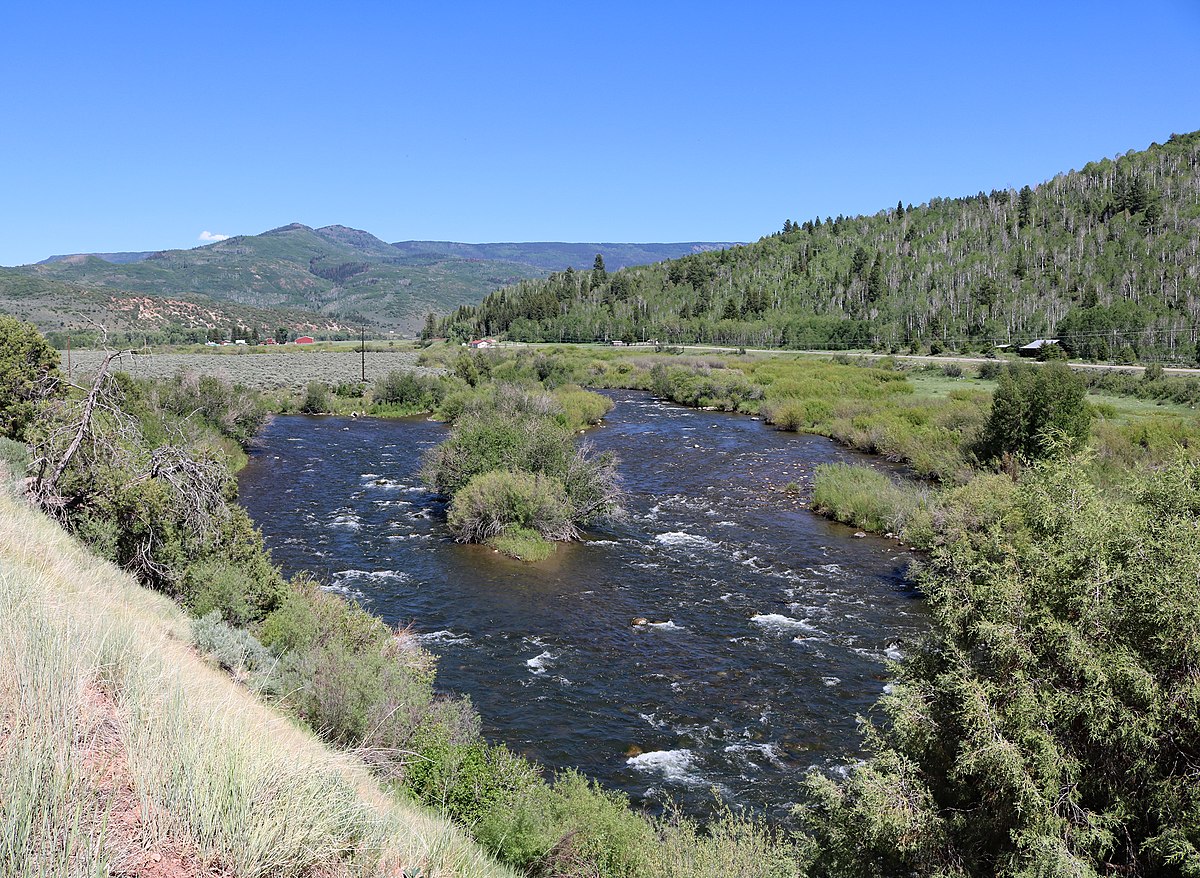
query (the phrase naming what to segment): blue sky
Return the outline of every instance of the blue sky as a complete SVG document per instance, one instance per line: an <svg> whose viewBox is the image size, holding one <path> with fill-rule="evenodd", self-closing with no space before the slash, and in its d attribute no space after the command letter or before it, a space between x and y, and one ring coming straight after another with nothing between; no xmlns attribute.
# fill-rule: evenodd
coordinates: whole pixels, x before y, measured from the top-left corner
<svg viewBox="0 0 1200 878"><path fill-rule="evenodd" d="M627 241L754 240L792 218L870 212L895 204L1029 183L1200 126L1200 2L1180 0L1143 4L1098 2L896 3L643 3L340 3L11 4L0 37L0 265L34 262L52 253L194 247L202 234L254 233L289 222L352 225L387 239Z"/></svg>

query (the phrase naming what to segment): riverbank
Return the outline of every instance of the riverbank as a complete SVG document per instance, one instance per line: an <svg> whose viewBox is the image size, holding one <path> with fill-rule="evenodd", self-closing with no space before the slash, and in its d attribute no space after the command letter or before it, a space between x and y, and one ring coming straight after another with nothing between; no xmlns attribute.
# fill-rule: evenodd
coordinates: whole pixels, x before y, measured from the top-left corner
<svg viewBox="0 0 1200 878"><path fill-rule="evenodd" d="M443 817L385 792L360 759L331 749L268 707L192 650L192 622L171 599L142 588L130 575L99 559L46 518L0 490L0 751L0 871L9 876L43 875L56 862L74 874L231 875L408 874L510 878L514 873L500 866Z"/></svg>

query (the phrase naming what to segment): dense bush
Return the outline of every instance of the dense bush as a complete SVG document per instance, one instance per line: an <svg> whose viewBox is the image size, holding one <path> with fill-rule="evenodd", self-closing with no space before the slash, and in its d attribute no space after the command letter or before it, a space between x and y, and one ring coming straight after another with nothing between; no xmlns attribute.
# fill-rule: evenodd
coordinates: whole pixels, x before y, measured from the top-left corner
<svg viewBox="0 0 1200 878"><path fill-rule="evenodd" d="M307 385L304 396L299 407L301 412L307 414L321 414L333 412L335 406L332 393L328 385L320 381L312 381Z"/></svg>
<svg viewBox="0 0 1200 878"><path fill-rule="evenodd" d="M450 438L432 450L424 462L422 474L427 484L438 493L453 498L476 477L497 471L538 475L558 482L564 492L572 525L582 525L614 513L619 507L620 497L612 454L594 455L586 445L576 447L572 434L557 416L562 411L552 396L509 385L501 385L463 398Z"/></svg>
<svg viewBox="0 0 1200 878"><path fill-rule="evenodd" d="M441 403L446 393L446 382L441 378L417 373L411 370L394 370L377 380L372 390L372 402L379 407L417 412L435 411Z"/></svg>
<svg viewBox="0 0 1200 878"><path fill-rule="evenodd" d="M982 460L996 460L1007 454L1035 461L1061 450L1072 450L1087 441L1093 412L1087 401L1085 383L1067 366L1060 362L1052 362L1040 367L1011 367L1001 374L993 398L992 407L977 446Z"/></svg>
<svg viewBox="0 0 1200 878"><path fill-rule="evenodd" d="M243 563L234 563L224 558L210 558L188 565L180 579L178 590L185 604L194 615L205 616L214 613L227 622L237 625L244 625L261 619L279 603L286 591L286 585L277 571L265 562L265 555L261 555L257 564L250 558L243 559ZM243 555L253 553L257 547L253 547Z"/></svg>
<svg viewBox="0 0 1200 878"><path fill-rule="evenodd" d="M24 323L11 317L0 315L0 389L0 436L22 441L34 415L35 405L38 400L56 391L55 383L58 376L59 355L46 341L32 324Z"/></svg>
<svg viewBox="0 0 1200 878"><path fill-rule="evenodd" d="M176 374L172 380L152 385L162 409L182 417L198 416L225 436L241 443L249 442L262 426L266 418L266 409L257 394L233 384L226 375L203 374L189 369Z"/></svg>
<svg viewBox="0 0 1200 878"><path fill-rule="evenodd" d="M550 476L518 471L493 470L473 477L453 498L448 509L447 519L451 532L460 540L466 542L486 542L512 529L533 530L547 540L569 540L577 537L578 532L572 520L572 509L561 482Z"/></svg>
<svg viewBox="0 0 1200 878"><path fill-rule="evenodd" d="M947 518L946 532L918 578L933 614L934 636L905 662L867 738L873 754L841 783L813 776L810 805L799 812L820 849L809 874L823 876L1191 875L1200 856L1200 701L1196 695L1196 668L1200 658L1200 465L1181 459L1131 484L1127 501L1098 493L1077 460L1062 458L1029 469L1016 489L969 522Z"/></svg>

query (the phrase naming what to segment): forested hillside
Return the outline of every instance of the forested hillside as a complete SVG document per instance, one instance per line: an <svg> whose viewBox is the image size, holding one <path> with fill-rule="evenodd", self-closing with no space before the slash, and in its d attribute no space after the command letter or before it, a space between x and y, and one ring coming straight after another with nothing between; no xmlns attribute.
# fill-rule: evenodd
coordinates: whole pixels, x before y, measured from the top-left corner
<svg viewBox="0 0 1200 878"><path fill-rule="evenodd" d="M461 308L441 322L440 331L457 336L506 334L514 340L644 340L813 348L940 349L977 350L1054 334L1079 357L1195 360L1200 329L1200 131L1058 175L1036 187L986 192L963 198L935 198L919 206L901 204L873 215L784 222L782 230L755 243L611 273L604 270L567 271L495 292L479 306Z"/></svg>

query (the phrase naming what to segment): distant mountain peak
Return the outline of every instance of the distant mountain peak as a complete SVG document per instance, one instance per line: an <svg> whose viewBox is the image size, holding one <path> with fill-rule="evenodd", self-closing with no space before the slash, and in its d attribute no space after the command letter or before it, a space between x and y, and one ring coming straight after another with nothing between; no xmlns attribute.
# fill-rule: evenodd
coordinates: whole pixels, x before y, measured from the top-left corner
<svg viewBox="0 0 1200 878"><path fill-rule="evenodd" d="M267 231L262 233L263 236L283 234L283 233L297 231L314 231L312 227L299 223L294 222Z"/></svg>

